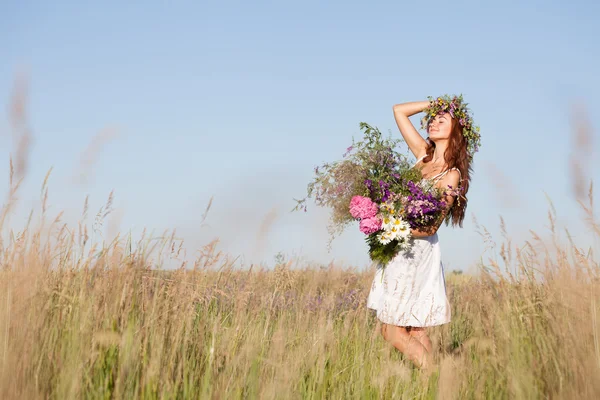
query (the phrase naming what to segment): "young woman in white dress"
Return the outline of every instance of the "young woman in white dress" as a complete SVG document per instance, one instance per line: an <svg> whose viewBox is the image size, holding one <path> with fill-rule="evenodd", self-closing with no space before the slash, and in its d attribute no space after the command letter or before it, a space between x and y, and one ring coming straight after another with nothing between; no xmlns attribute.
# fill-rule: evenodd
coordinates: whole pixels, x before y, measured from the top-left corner
<svg viewBox="0 0 600 400"><path fill-rule="evenodd" d="M412 235L415 239L415 243L410 253L401 252L383 268L377 269L368 299L367 307L377 310L377 317L381 322L381 332L384 338L418 366L427 369L431 363L432 345L425 328L450 322L451 312L446 293L443 267L437 233L438 225L426 230L412 230ZM410 122L409 117L423 111L430 105L429 101L400 103L393 107L394 116L400 131L411 151L417 159L415 166L421 168L424 179L429 179L441 188L456 188L460 186L462 190L459 201L453 195L446 198L447 206L445 217L449 212L452 225L462 226L467 203L466 194L468 190L471 170L471 161L468 148L468 140L463 136L462 118L460 121L449 113L439 114L429 120L427 127L428 139L424 139Z"/></svg>

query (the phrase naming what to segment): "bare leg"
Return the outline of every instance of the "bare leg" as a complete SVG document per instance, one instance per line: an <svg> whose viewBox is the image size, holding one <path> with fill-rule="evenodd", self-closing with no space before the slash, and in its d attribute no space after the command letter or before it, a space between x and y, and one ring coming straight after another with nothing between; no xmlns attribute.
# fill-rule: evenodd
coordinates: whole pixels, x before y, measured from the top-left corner
<svg viewBox="0 0 600 400"><path fill-rule="evenodd" d="M420 343L416 338L409 334L408 330L404 327L394 326L395 325L382 324L381 332L385 340L391 344L420 368L425 369L429 368L429 353L423 344Z"/></svg>
<svg viewBox="0 0 600 400"><path fill-rule="evenodd" d="M411 327L407 329L409 334L410 335L418 340L423 346L430 355L432 351L432 344L430 339L427 334L426 329L421 327Z"/></svg>

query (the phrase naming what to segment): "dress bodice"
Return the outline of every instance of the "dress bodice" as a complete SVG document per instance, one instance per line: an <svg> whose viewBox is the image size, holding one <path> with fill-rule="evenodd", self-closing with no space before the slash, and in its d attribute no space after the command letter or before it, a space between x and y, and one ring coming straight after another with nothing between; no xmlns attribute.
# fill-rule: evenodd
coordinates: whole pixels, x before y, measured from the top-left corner
<svg viewBox="0 0 600 400"><path fill-rule="evenodd" d="M420 184L423 188L423 185L428 183L433 184L437 183L437 181L438 181L450 171L453 170L457 170L461 176L462 179L462 175L459 169L454 167L441 172L433 177L429 178L423 178L420 183ZM428 155L426 153L425 155L421 157L413 164L411 168L413 168Z"/></svg>

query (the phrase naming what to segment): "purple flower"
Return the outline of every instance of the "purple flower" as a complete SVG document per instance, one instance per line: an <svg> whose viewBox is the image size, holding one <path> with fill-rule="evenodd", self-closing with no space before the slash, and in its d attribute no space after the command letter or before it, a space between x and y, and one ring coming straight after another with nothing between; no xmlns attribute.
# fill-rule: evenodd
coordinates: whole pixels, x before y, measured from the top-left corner
<svg viewBox="0 0 600 400"><path fill-rule="evenodd" d="M404 207L406 215L405 216L411 228L417 228L426 226L432 223L440 212L445 206L445 202L437 199L434 193L425 192L422 187L417 185L411 181L407 181L406 186L411 194L405 198L405 202Z"/></svg>
<svg viewBox="0 0 600 400"><path fill-rule="evenodd" d="M345 157L353 150L353 146L349 146L343 156L344 157Z"/></svg>
<svg viewBox="0 0 600 400"><path fill-rule="evenodd" d="M382 202L387 202L389 199L391 195L391 192L387 189L384 190L384 195L382 197Z"/></svg>

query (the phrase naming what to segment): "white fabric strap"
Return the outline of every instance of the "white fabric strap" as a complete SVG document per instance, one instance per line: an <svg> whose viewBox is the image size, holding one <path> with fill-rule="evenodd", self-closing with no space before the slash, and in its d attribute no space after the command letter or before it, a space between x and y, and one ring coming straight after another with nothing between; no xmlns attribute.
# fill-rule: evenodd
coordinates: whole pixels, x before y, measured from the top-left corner
<svg viewBox="0 0 600 400"><path fill-rule="evenodd" d="M414 163L412 167L416 166L419 162L423 160L427 155L426 153L425 155L421 157Z"/></svg>
<svg viewBox="0 0 600 400"><path fill-rule="evenodd" d="M462 181L462 174L458 168L454 167L439 174L432 178L430 179L434 180L438 179L445 175L447 173L452 170L456 170L459 172L459 176L460 176L459 182ZM419 158L413 165L413 167L415 166L427 156L427 154L425 154L425 155Z"/></svg>
<svg viewBox="0 0 600 400"><path fill-rule="evenodd" d="M449 169L439 174L432 178L430 179L434 180L438 179L442 177L450 171L452 170L456 170L459 172L459 176L460 176L459 182L462 181L462 175L459 169L455 167L450 169Z"/></svg>

